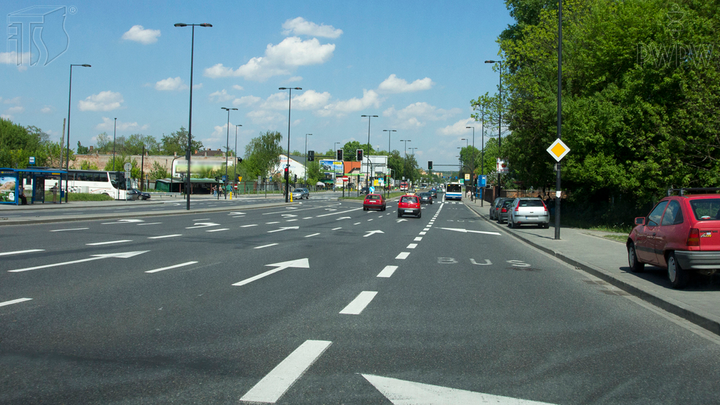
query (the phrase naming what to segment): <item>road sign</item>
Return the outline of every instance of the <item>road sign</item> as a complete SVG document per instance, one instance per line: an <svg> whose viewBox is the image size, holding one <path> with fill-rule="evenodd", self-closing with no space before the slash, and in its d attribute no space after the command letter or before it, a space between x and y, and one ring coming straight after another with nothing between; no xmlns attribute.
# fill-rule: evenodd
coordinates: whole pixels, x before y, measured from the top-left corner
<svg viewBox="0 0 720 405"><path fill-rule="evenodd" d="M345 177L342 177L343 182L347 182L349 181L349 177L347 176L343 176Z"/></svg>
<svg viewBox="0 0 720 405"><path fill-rule="evenodd" d="M126 172L130 172L132 168L132 164L130 163L125 163L124 166L124 171Z"/></svg>
<svg viewBox="0 0 720 405"><path fill-rule="evenodd" d="M559 138L551 144L547 151L559 163L563 158L570 150Z"/></svg>
<svg viewBox="0 0 720 405"><path fill-rule="evenodd" d="M479 184L481 187L485 187L487 184L487 176L485 175L480 175L478 181L479 179Z"/></svg>
<svg viewBox="0 0 720 405"><path fill-rule="evenodd" d="M469 173L465 173L464 176L464 180L468 181L469 179L470 181L470 175Z"/></svg>

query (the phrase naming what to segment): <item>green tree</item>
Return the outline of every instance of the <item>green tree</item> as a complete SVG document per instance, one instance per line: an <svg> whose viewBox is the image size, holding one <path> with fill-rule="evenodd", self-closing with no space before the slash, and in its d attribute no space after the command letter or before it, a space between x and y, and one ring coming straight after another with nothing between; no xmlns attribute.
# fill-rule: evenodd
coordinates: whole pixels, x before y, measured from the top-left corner
<svg viewBox="0 0 720 405"><path fill-rule="evenodd" d="M268 131L253 139L246 145L245 158L241 165L244 169L245 173L252 178L261 177L266 178L272 174L272 169L280 164L280 155L284 153L280 143L282 139L282 133Z"/></svg>
<svg viewBox="0 0 720 405"><path fill-rule="evenodd" d="M182 126L178 131L174 132L169 135L163 135L159 143L159 149L161 154L172 155L176 153L179 156L184 156L187 150L188 138L189 135L187 130ZM193 137L191 144L193 153L196 151L203 149L203 145L201 141L197 141L196 137Z"/></svg>
<svg viewBox="0 0 720 405"><path fill-rule="evenodd" d="M319 181L325 178L325 174L320 170L320 165L318 161L308 162L306 169L307 171L307 184L311 185L315 185Z"/></svg>
<svg viewBox="0 0 720 405"><path fill-rule="evenodd" d="M153 162L153 166L148 176L150 180L164 179L169 177L169 173L167 169L162 165L157 162Z"/></svg>
<svg viewBox="0 0 720 405"><path fill-rule="evenodd" d="M77 153L81 155L88 154L89 152L89 147L83 146L82 146L80 141L78 141L77 144Z"/></svg>
<svg viewBox="0 0 720 405"><path fill-rule="evenodd" d="M47 145L50 143L48 135L38 128L33 126L23 127L3 118L0 118L0 167L25 168L29 166L29 157L35 157L35 166L47 166L48 154Z"/></svg>

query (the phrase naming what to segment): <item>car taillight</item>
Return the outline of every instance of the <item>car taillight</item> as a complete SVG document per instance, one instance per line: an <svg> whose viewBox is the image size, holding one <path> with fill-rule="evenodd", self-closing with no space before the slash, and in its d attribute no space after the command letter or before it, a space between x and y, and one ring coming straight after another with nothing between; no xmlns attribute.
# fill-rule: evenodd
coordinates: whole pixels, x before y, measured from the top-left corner
<svg viewBox="0 0 720 405"><path fill-rule="evenodd" d="M545 213L546 212L548 212L548 209L545 203L543 202L545 201L541 201L543 205Z"/></svg>
<svg viewBox="0 0 720 405"><path fill-rule="evenodd" d="M504 206L501 211L502 213L506 213L507 211L507 210Z"/></svg>
<svg viewBox="0 0 720 405"><path fill-rule="evenodd" d="M696 228L691 228L687 239L687 246L700 246L699 235L699 230Z"/></svg>
<svg viewBox="0 0 720 405"><path fill-rule="evenodd" d="M517 212L519 212L519 204L516 206L515 207L514 211Z"/></svg>

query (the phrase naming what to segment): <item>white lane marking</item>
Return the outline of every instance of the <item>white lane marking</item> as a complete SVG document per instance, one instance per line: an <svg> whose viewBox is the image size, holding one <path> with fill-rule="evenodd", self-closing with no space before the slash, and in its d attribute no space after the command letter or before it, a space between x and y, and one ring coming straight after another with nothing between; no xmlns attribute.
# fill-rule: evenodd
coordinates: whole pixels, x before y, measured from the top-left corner
<svg viewBox="0 0 720 405"><path fill-rule="evenodd" d="M11 305L27 301L32 300L32 298L21 298L17 299L3 302L0 302L0 307L4 306Z"/></svg>
<svg viewBox="0 0 720 405"><path fill-rule="evenodd" d="M236 215L245 215L245 213L243 212L231 212L227 214L231 216Z"/></svg>
<svg viewBox="0 0 720 405"><path fill-rule="evenodd" d="M374 298L377 294L377 291L362 291L359 295L342 310L338 313L342 314L355 315L359 315L369 304Z"/></svg>
<svg viewBox="0 0 720 405"><path fill-rule="evenodd" d="M247 224L249 225L244 225L240 226L241 228L254 227L259 225L257 224Z"/></svg>
<svg viewBox="0 0 720 405"><path fill-rule="evenodd" d="M304 217L306 218L302 218L305 220L313 219L313 217Z"/></svg>
<svg viewBox="0 0 720 405"><path fill-rule="evenodd" d="M481 265L483 266L488 265L492 265L492 263L489 259L485 259L485 263L478 263L473 259L475 258L470 258L470 262L474 265Z"/></svg>
<svg viewBox="0 0 720 405"><path fill-rule="evenodd" d="M162 224L162 222L154 222L152 223L141 223L137 224L138 226L155 225Z"/></svg>
<svg viewBox="0 0 720 405"><path fill-rule="evenodd" d="M298 219L290 219L285 222L291 222L298 221Z"/></svg>
<svg viewBox="0 0 720 405"><path fill-rule="evenodd" d="M261 249L263 248L270 247L278 245L278 243L271 243L271 244L259 246L258 246L253 249Z"/></svg>
<svg viewBox="0 0 720 405"><path fill-rule="evenodd" d="M320 235L320 233L313 233L315 234L310 234L305 236L306 238L310 237L314 237L315 236Z"/></svg>
<svg viewBox="0 0 720 405"><path fill-rule="evenodd" d="M531 405L550 405L549 403L526 400L470 391L391 378L368 374L361 375L369 382L392 403L396 405L403 404L420 404L429 405L452 404L464 404Z"/></svg>
<svg viewBox="0 0 720 405"><path fill-rule="evenodd" d="M276 268L259 274L236 283L232 284L234 286L242 286L263 278L288 268L309 268L309 262L307 258L292 260L289 261L264 265L267 266L276 267Z"/></svg>
<svg viewBox="0 0 720 405"><path fill-rule="evenodd" d="M296 349L245 394L239 401L248 402L273 403L278 401L282 396L309 368L325 351L332 343L331 341L307 340Z"/></svg>
<svg viewBox="0 0 720 405"><path fill-rule="evenodd" d="M62 229L52 230L49 232L61 232L70 231L85 230L90 229L86 227L84 228L74 228Z"/></svg>
<svg viewBox="0 0 720 405"><path fill-rule="evenodd" d="M421 237L416 237L415 236L414 241L422 241L423 238Z"/></svg>
<svg viewBox="0 0 720 405"><path fill-rule="evenodd" d="M371 218L367 220L368 222L374 220Z"/></svg>
<svg viewBox="0 0 720 405"><path fill-rule="evenodd" d="M147 238L149 239L160 239L176 237L182 236L182 234L168 234L170 235L165 235L150 237Z"/></svg>
<svg viewBox="0 0 720 405"><path fill-rule="evenodd" d="M332 228L333 231L336 230L342 229L342 227L335 227L337 228Z"/></svg>
<svg viewBox="0 0 720 405"><path fill-rule="evenodd" d="M360 208L356 208L354 209L349 209L351 210L333 212L325 214L318 215L315 217L322 217L327 216L340 214L355 211L362 209Z"/></svg>
<svg viewBox="0 0 720 405"><path fill-rule="evenodd" d="M226 231L230 229L228 228L222 228L218 229L214 229L205 231L209 233L211 232L215 232Z"/></svg>
<svg viewBox="0 0 720 405"><path fill-rule="evenodd" d="M27 250L19 251L6 252L0 253L0 256L5 256L9 255L20 254L36 252L41 252L45 250L43 249L31 249Z"/></svg>
<svg viewBox="0 0 720 405"><path fill-rule="evenodd" d="M103 245L114 244L130 242L133 240L117 240L115 241L98 242L92 243L86 243L86 246L98 246Z"/></svg>
<svg viewBox="0 0 720 405"><path fill-rule="evenodd" d="M361 222L357 222L352 225L357 225L361 224Z"/></svg>
<svg viewBox="0 0 720 405"><path fill-rule="evenodd" d="M416 248L418 244L414 243L409 244L406 248L409 249L414 249Z"/></svg>
<svg viewBox="0 0 720 405"><path fill-rule="evenodd" d="M388 265L376 276L382 278L387 278L391 277L393 273L397 270L398 266L390 265Z"/></svg>
<svg viewBox="0 0 720 405"><path fill-rule="evenodd" d="M401 252L401 253L397 255L395 259L399 260L403 260L407 258L410 254L410 252Z"/></svg>
<svg viewBox="0 0 720 405"><path fill-rule="evenodd" d="M115 222L100 223L104 225L113 224L122 224L135 223L139 223L144 222L144 220L138 219L120 219ZM74 213L77 214L81 214L79 213Z"/></svg>
<svg viewBox="0 0 720 405"><path fill-rule="evenodd" d="M280 227L280 228L275 230L267 231L267 233L273 233L282 231L292 229L299 229L299 226L291 226L289 227Z"/></svg>
<svg viewBox="0 0 720 405"><path fill-rule="evenodd" d="M22 272L46 268L56 267L85 262L110 258L130 258L147 252L149 251L135 251L133 252L129 252L106 254L101 254L93 255L89 258L60 263L56 263L20 269L8 270L8 272Z"/></svg>
<svg viewBox="0 0 720 405"><path fill-rule="evenodd" d="M198 263L198 261L191 261L179 264L161 268L156 269L147 271L144 272L146 273L154 273L167 270L186 266Z"/></svg>
<svg viewBox="0 0 720 405"><path fill-rule="evenodd" d="M424 232L419 232L419 235L426 235L427 232L426 232L422 231Z"/></svg>
<svg viewBox="0 0 720 405"><path fill-rule="evenodd" d="M362 237L366 237L370 236L374 234L383 234L384 232L380 230L374 230L372 231L367 231L365 232L369 232Z"/></svg>
<svg viewBox="0 0 720 405"><path fill-rule="evenodd" d="M281 223L278 221L273 221L271 222L266 222L266 225L275 224Z"/></svg>
<svg viewBox="0 0 720 405"><path fill-rule="evenodd" d="M209 227L215 226L219 226L220 224L209 222L205 223L199 222L197 223L195 223L194 226L188 227L185 228L188 229L193 229Z"/></svg>
<svg viewBox="0 0 720 405"><path fill-rule="evenodd" d="M338 220L351 219L351 217L340 217L338 218L335 219Z"/></svg>
<svg viewBox="0 0 720 405"><path fill-rule="evenodd" d="M498 236L502 235L498 232L478 231L459 228L450 228L440 227L439 229L447 230L452 231L464 233L474 233L492 235L496 235Z"/></svg>
<svg viewBox="0 0 720 405"><path fill-rule="evenodd" d="M211 219L209 218L203 218L199 219L195 219L193 220L194 222L197 221L203 221Z"/></svg>
<svg viewBox="0 0 720 405"><path fill-rule="evenodd" d="M430 230L430 228L428 227L427 227L422 230L426 232Z"/></svg>

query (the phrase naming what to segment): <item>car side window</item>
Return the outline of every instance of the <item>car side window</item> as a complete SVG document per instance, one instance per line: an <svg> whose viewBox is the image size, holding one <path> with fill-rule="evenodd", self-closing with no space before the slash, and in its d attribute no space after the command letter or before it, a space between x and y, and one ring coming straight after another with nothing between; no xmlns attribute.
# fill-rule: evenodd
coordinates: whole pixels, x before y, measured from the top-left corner
<svg viewBox="0 0 720 405"><path fill-rule="evenodd" d="M668 201L663 201L656 205L655 207L648 216L648 221L647 226L658 226L661 220L663 212L667 205Z"/></svg>
<svg viewBox="0 0 720 405"><path fill-rule="evenodd" d="M680 224L683 222L683 218L681 209L680 204L676 201L670 201L665 212L664 216L663 216L661 225L665 226L670 225Z"/></svg>

